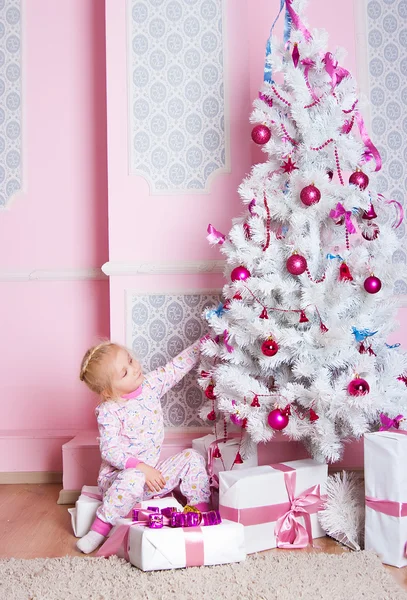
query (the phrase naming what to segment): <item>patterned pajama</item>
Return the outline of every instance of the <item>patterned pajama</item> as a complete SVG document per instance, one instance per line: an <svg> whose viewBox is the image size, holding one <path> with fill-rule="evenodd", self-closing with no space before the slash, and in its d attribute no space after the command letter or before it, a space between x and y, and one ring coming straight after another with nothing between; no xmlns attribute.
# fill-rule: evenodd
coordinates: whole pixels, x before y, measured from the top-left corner
<svg viewBox="0 0 407 600"><path fill-rule="evenodd" d="M103 503L97 511L97 516L106 523L114 524L118 518L127 516L133 505L142 500L167 494L180 484L181 491L191 505L209 501L210 495L209 482L204 459L193 450L186 450L162 462L159 459L164 436L164 427L162 410L160 402L161 397L187 374L197 362L199 357L199 343L197 342L185 350L172 361L163 367L146 375L142 385L130 398L103 402L96 408L102 464L99 473L98 484L103 496ZM145 484L145 475L136 468L140 461L160 470L166 482L165 487L159 492L151 492Z"/></svg>

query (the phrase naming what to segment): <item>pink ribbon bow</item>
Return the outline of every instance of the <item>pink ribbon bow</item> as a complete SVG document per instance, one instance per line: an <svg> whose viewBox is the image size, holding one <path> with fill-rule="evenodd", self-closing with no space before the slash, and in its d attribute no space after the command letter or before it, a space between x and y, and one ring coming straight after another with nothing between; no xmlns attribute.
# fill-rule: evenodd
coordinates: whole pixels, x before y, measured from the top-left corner
<svg viewBox="0 0 407 600"><path fill-rule="evenodd" d="M356 229L351 220L351 211L346 211L344 207L341 203L337 203L336 208L331 210L329 214L330 218L336 219L344 217L347 231L351 234L356 233Z"/></svg>
<svg viewBox="0 0 407 600"><path fill-rule="evenodd" d="M345 77L350 75L349 71L344 68L339 66L338 62L329 51L324 55L323 61L325 65L325 69L331 79L331 85L333 90Z"/></svg>
<svg viewBox="0 0 407 600"><path fill-rule="evenodd" d="M275 528L275 534L278 548L303 548L312 543L312 531L310 514L309 509L312 508L314 512L322 509L323 505L323 499L320 492L320 484L316 485L307 489L298 496L295 496L296 478L296 470L284 472L285 483L290 505L290 509L277 520ZM299 518L303 518L304 524L299 521Z"/></svg>
<svg viewBox="0 0 407 600"><path fill-rule="evenodd" d="M286 8L294 25L297 30L301 31L305 38L308 42L312 40L312 36L308 30L301 21L298 14L294 10L292 7L293 0L286 0Z"/></svg>
<svg viewBox="0 0 407 600"><path fill-rule="evenodd" d="M208 234L207 239L211 244L222 244L225 242L226 236L217 230L210 224L209 223L207 230Z"/></svg>
<svg viewBox="0 0 407 600"><path fill-rule="evenodd" d="M376 165L375 170L376 172L380 170L382 166L382 160L379 152L371 140L364 123L363 117L357 109L355 115L356 121L358 125L361 137L366 149L364 154L364 158L363 162L366 162L372 158L374 158Z"/></svg>
<svg viewBox="0 0 407 600"><path fill-rule="evenodd" d="M401 224L404 218L404 211L403 207L399 201L393 199L389 200L386 200L383 195L379 193L377 196L387 204L394 204L396 207L398 211L398 221L391 227L395 229L398 228Z"/></svg>
<svg viewBox="0 0 407 600"><path fill-rule="evenodd" d="M395 429L399 429L400 423L404 418L404 416L402 415L398 415L394 418L392 419L383 413L381 413L380 416L380 420L382 424L379 429L379 431L387 431L393 428Z"/></svg>

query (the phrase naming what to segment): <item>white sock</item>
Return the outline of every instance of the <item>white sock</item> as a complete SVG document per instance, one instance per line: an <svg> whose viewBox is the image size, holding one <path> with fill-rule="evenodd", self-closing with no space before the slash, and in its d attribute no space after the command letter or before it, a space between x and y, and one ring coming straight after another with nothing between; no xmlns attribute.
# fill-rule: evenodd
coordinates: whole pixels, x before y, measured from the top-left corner
<svg viewBox="0 0 407 600"><path fill-rule="evenodd" d="M95 531L91 530L77 542L76 547L82 552L86 554L92 553L95 550L105 541L106 537Z"/></svg>

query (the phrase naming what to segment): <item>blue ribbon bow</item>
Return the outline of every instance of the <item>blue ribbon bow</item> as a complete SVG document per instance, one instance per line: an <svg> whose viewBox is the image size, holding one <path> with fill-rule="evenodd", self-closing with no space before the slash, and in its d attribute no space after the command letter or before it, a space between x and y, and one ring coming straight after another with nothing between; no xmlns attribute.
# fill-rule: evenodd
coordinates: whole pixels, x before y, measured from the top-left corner
<svg viewBox="0 0 407 600"><path fill-rule="evenodd" d="M363 329L359 330L357 328L353 327L352 328L352 332L357 342L361 342L365 340L368 337L375 335L378 331L373 332L367 329Z"/></svg>
<svg viewBox="0 0 407 600"><path fill-rule="evenodd" d="M397 343L393 345L390 345L386 343L387 344L385 344L387 348L392 349L400 347L402 345L399 343Z"/></svg>
<svg viewBox="0 0 407 600"><path fill-rule="evenodd" d="M206 315L206 318L209 319L214 316L217 315L215 316L221 317L222 315L225 311L224 307L222 303L219 303L218 307L215 309L209 310Z"/></svg>

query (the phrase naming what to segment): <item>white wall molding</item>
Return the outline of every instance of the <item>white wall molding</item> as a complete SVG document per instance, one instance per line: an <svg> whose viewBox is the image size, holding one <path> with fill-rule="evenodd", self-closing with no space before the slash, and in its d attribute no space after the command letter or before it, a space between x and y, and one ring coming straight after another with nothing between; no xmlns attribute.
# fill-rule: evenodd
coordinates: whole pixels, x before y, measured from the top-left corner
<svg viewBox="0 0 407 600"><path fill-rule="evenodd" d="M213 273L222 273L225 265L225 261L219 260L211 261L189 261L157 262L134 262L130 263L108 262L102 266L102 271L108 276L127 276L145 274L163 275L164 274L190 274Z"/></svg>
<svg viewBox="0 0 407 600"><path fill-rule="evenodd" d="M103 272L101 268L69 269L60 269L56 270L38 269L32 268L34 269L14 270L0 270L0 282L16 282L39 281L71 281L94 280L106 280L107 276Z"/></svg>

